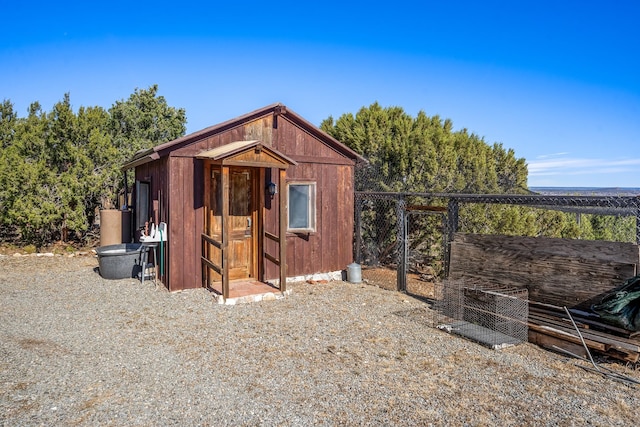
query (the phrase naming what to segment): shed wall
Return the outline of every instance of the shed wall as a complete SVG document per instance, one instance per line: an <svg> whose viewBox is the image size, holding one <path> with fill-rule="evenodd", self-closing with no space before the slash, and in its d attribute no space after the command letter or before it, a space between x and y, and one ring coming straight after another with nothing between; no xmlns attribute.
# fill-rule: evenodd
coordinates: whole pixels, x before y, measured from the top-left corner
<svg viewBox="0 0 640 427"><path fill-rule="evenodd" d="M155 223L164 222L169 223L169 208L170 204L169 199L169 187L168 158L162 158L162 159L136 167L135 172L135 179L139 181L150 182L150 216ZM168 264L165 268L165 277L168 277L169 271ZM140 230L133 230L137 240ZM132 217L135 226L135 214ZM167 253L165 259L169 258Z"/></svg>
<svg viewBox="0 0 640 427"><path fill-rule="evenodd" d="M316 232L308 234L287 234L287 277L342 270L352 261L353 235L353 220L354 162L302 128L282 116L275 117L270 114L246 123L233 126L218 133L173 150L161 160L137 167L137 173L152 173L163 183L162 191L168 195L167 222L169 226L169 274L167 283L171 291L200 287L202 283L201 252L201 235L203 228L204 167L202 161L194 158L197 154L235 141L257 139L297 161L299 165L290 167L287 171L287 181L308 180L316 181ZM267 231L278 235L277 205L284 189L279 189L279 194L272 200L267 200L265 208L265 226ZM266 279L278 278L278 268L267 260L265 266ZM277 256L277 245L265 240L265 247L268 253ZM277 171L273 170L272 180L277 183Z"/></svg>

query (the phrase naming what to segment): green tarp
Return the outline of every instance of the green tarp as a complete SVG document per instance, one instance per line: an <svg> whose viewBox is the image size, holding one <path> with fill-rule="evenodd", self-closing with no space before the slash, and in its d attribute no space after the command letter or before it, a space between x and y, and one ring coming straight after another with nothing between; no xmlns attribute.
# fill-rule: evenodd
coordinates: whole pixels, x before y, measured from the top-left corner
<svg viewBox="0 0 640 427"><path fill-rule="evenodd" d="M621 327L630 331L640 331L640 276L636 276L625 281L623 285L608 294L604 296L601 302L592 306L592 310L599 315L605 321L610 324Z"/></svg>

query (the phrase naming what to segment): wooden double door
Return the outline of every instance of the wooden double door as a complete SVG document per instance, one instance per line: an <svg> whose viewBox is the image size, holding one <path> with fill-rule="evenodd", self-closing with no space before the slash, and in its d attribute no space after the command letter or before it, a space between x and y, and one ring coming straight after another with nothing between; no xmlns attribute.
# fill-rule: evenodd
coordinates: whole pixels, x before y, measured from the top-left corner
<svg viewBox="0 0 640 427"><path fill-rule="evenodd" d="M231 167L228 170L228 197L224 197L223 181L222 176L223 172L222 168L212 168L209 188L206 233L215 240L219 242L225 241L222 234L224 223L224 201L228 199L227 222L229 228L228 239L223 249L228 252L226 258L229 264L229 280L256 278L258 274L258 233L261 219L258 214L259 198L258 186L259 170L255 168ZM221 251L212 251L209 255L210 261L222 266ZM220 275L216 278L220 281Z"/></svg>

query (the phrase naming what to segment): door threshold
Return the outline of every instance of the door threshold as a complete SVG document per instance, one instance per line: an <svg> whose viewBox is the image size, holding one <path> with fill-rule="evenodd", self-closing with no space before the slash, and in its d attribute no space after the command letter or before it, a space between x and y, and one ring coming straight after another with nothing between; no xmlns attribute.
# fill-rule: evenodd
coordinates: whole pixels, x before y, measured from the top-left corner
<svg viewBox="0 0 640 427"><path fill-rule="evenodd" d="M249 279L231 281L229 285L229 298L225 299L222 295L222 286L221 282L217 282L210 285L209 289L214 293L214 297L219 304L233 305L243 303L247 303L272 300L281 299L290 294L290 290L283 292L278 288L271 284Z"/></svg>

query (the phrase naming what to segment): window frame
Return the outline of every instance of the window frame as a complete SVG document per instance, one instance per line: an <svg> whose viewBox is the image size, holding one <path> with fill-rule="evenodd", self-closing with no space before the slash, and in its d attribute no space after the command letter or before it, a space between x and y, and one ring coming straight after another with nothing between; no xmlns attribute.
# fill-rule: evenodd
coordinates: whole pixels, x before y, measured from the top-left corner
<svg viewBox="0 0 640 427"><path fill-rule="evenodd" d="M135 222L136 230L139 230L145 227L145 223L149 220L151 213L151 184L150 180L135 180L135 187L136 194L135 201Z"/></svg>
<svg viewBox="0 0 640 427"><path fill-rule="evenodd" d="M295 180L297 181L293 181L287 182L287 189L286 193L287 201L287 232L294 233L314 233L317 229L316 215L317 199L317 183L314 181ZM291 186L309 186L308 205L307 227L299 227L295 228L291 227L291 204L290 200L291 196Z"/></svg>

